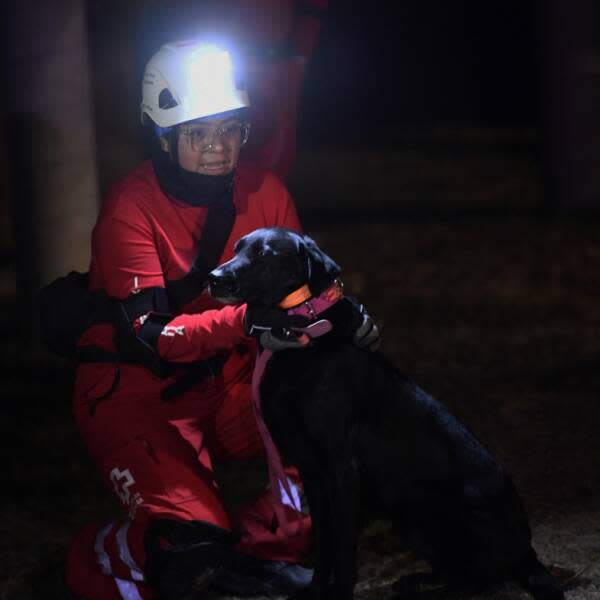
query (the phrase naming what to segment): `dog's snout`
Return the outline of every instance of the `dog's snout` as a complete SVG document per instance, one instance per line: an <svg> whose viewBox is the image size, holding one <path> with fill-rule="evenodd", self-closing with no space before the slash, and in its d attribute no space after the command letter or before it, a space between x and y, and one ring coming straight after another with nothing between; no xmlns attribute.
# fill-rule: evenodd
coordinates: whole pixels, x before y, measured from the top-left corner
<svg viewBox="0 0 600 600"><path fill-rule="evenodd" d="M209 285L218 285L220 282L222 278L222 274L219 269L216 269L208 274L208 281Z"/></svg>
<svg viewBox="0 0 600 600"><path fill-rule="evenodd" d="M212 271L208 276L208 283L211 289L218 289L230 292L235 292L237 289L237 284L236 279L233 274L221 268L219 268Z"/></svg>

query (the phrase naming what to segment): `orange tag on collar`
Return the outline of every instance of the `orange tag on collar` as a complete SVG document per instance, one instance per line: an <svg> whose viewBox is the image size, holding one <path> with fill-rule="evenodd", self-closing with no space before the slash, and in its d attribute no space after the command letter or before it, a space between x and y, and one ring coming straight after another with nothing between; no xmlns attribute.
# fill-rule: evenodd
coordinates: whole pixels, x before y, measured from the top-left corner
<svg viewBox="0 0 600 600"><path fill-rule="evenodd" d="M310 290L307 284L304 285L287 296L279 303L279 308L286 310L292 308L301 304L306 301L312 297Z"/></svg>
<svg viewBox="0 0 600 600"><path fill-rule="evenodd" d="M296 307L312 298L312 294L307 284L304 285L287 296L278 304L279 308L286 310ZM320 298L333 303L338 300L343 296L343 283L337 278L330 287L321 294Z"/></svg>

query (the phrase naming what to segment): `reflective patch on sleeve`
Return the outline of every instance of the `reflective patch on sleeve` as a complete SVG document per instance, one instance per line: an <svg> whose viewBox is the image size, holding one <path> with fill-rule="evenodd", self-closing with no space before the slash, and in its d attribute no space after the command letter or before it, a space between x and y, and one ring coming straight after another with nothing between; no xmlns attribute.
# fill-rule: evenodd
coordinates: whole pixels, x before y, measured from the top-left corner
<svg viewBox="0 0 600 600"><path fill-rule="evenodd" d="M176 335L183 336L185 335L185 330L183 325L179 326L165 326L161 332L161 335L169 337L175 337Z"/></svg>
<svg viewBox="0 0 600 600"><path fill-rule="evenodd" d="M302 512L301 503L299 489L293 481L287 476L287 480L292 497L291 499L285 490L285 489L280 480L279 482L281 501L282 503L297 511L298 512Z"/></svg>

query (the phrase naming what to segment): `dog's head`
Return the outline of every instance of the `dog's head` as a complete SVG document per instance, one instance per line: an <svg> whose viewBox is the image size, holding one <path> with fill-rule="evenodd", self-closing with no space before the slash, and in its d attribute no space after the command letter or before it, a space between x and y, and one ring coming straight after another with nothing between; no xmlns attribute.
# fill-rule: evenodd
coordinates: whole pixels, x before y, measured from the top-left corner
<svg viewBox="0 0 600 600"><path fill-rule="evenodd" d="M212 295L222 301L231 303L244 302L272 307L277 306L285 297L307 283L313 295L318 295L330 285L340 273L340 268L333 260L320 250L314 241L309 237L284 228L262 228L254 231L238 240L234 248L235 254L234 258L213 270L209 276L209 290Z"/></svg>

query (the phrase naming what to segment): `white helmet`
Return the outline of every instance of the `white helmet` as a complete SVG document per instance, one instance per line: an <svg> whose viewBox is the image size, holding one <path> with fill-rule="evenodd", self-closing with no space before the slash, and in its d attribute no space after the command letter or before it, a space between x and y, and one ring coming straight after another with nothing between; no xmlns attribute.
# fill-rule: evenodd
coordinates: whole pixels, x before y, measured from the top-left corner
<svg viewBox="0 0 600 600"><path fill-rule="evenodd" d="M208 42L193 39L163 45L147 64L143 78L141 111L142 123L146 114L160 127L170 127L187 121L250 106L247 92L236 87L231 57L227 50Z"/></svg>

